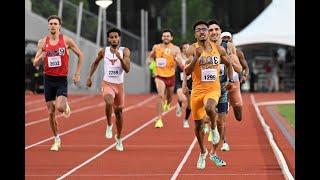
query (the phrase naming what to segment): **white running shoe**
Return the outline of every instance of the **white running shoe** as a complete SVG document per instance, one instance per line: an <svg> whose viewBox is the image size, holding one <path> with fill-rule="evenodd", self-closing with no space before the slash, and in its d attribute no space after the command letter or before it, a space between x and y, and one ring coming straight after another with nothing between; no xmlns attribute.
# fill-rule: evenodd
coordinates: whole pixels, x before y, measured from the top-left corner
<svg viewBox="0 0 320 180"><path fill-rule="evenodd" d="M53 151L58 151L61 146L61 140L55 140L53 145L52 146L50 150Z"/></svg>
<svg viewBox="0 0 320 180"><path fill-rule="evenodd" d="M210 133L212 133L212 141L213 145L214 145L218 144L220 140L220 136L219 132L217 128L217 127L216 125L215 129L211 130Z"/></svg>
<svg viewBox="0 0 320 180"><path fill-rule="evenodd" d="M108 124L106 130L105 135L107 139L111 139L112 137L112 129L113 125L112 123L109 127Z"/></svg>
<svg viewBox="0 0 320 180"><path fill-rule="evenodd" d="M69 118L71 114L71 110L69 105L66 101L66 110L67 111L63 112L63 116L66 118Z"/></svg>
<svg viewBox="0 0 320 180"><path fill-rule="evenodd" d="M197 162L197 169L204 169L206 165L206 164L205 160L208 153L208 152L207 148L204 154L201 154L200 152L199 158Z"/></svg>
<svg viewBox="0 0 320 180"><path fill-rule="evenodd" d="M118 139L115 135L116 145L116 150L121 151L123 151L124 150L122 142L122 139L120 138Z"/></svg>
<svg viewBox="0 0 320 180"><path fill-rule="evenodd" d="M204 126L204 132L206 135L209 131L209 127L208 123L205 123Z"/></svg>
<svg viewBox="0 0 320 180"><path fill-rule="evenodd" d="M178 104L180 103L177 103L176 108L176 115L177 117L181 117L182 115L182 109L180 105Z"/></svg>
<svg viewBox="0 0 320 180"><path fill-rule="evenodd" d="M183 120L183 128L189 128L189 125L188 120Z"/></svg>
<svg viewBox="0 0 320 180"><path fill-rule="evenodd" d="M229 145L225 142L224 142L221 148L222 151L229 151L230 149Z"/></svg>

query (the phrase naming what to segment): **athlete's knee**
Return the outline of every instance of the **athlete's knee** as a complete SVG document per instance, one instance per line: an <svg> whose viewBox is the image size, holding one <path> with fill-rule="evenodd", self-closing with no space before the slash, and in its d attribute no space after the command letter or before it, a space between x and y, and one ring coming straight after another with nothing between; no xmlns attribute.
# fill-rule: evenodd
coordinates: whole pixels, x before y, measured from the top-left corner
<svg viewBox="0 0 320 180"><path fill-rule="evenodd" d="M106 104L107 105L113 105L114 101L114 98L110 95L106 95L104 96L104 100Z"/></svg>
<svg viewBox="0 0 320 180"><path fill-rule="evenodd" d="M64 112L65 111L65 107L67 106L62 105L62 103L58 104L57 105L57 110L60 112Z"/></svg>
<svg viewBox="0 0 320 180"><path fill-rule="evenodd" d="M195 127L194 128L195 132L200 132L203 128L203 122L199 121L200 120L195 120Z"/></svg>
<svg viewBox="0 0 320 180"><path fill-rule="evenodd" d="M215 112L214 107L211 105L207 103L205 106L205 110L208 115L213 114L214 116Z"/></svg>
<svg viewBox="0 0 320 180"><path fill-rule="evenodd" d="M117 120L118 119L120 118L122 114L122 109L123 111L122 107L116 107L115 109L114 107L114 112Z"/></svg>
<svg viewBox="0 0 320 180"><path fill-rule="evenodd" d="M51 107L48 109L48 113L50 117L53 117L55 114L55 107L53 107L55 106Z"/></svg>
<svg viewBox="0 0 320 180"><path fill-rule="evenodd" d="M218 119L217 124L217 126L221 129L222 127L223 129L225 125L225 121L222 119Z"/></svg>

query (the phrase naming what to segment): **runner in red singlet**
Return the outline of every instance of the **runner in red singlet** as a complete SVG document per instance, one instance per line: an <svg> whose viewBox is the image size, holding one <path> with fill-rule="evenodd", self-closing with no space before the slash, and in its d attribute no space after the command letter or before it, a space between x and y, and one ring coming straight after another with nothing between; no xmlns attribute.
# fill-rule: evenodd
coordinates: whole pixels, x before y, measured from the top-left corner
<svg viewBox="0 0 320 180"><path fill-rule="evenodd" d="M58 126L57 122L55 118L55 110L57 110L63 114L67 119L71 113L70 108L67 102L67 93L68 85L67 78L68 72L69 50L70 48L78 57L78 61L75 73L73 77L74 84L80 81L80 72L83 60L83 55L81 51L73 40L69 37L60 33L61 23L62 25L61 18L55 15L51 15L53 16L48 17L48 26L49 34L43 38L39 40L37 48L38 48L36 55L33 62L33 66L38 66L40 61L44 61L44 93L45 99L49 113L49 117L50 125L54 135L54 143L50 149L54 151L58 151L61 145L61 141L58 132Z"/></svg>

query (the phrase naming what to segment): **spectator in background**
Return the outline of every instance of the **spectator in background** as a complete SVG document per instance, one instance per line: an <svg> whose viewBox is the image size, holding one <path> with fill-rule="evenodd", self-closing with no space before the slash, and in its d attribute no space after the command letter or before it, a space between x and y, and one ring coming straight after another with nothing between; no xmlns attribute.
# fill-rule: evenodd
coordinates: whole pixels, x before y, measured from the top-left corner
<svg viewBox="0 0 320 180"><path fill-rule="evenodd" d="M262 90L264 92L266 91L271 92L272 90L272 86L271 71L272 67L270 66L269 61L265 61L264 67L264 71L266 76L265 75L266 79L266 83L264 85L263 83Z"/></svg>
<svg viewBox="0 0 320 180"><path fill-rule="evenodd" d="M153 59L149 65L149 67L148 65L151 74L150 83L150 90L153 94L153 92L157 92L156 88L155 79L154 81L156 74L156 61Z"/></svg>
<svg viewBox="0 0 320 180"><path fill-rule="evenodd" d="M278 52L273 52L272 55L272 59L271 63L269 67L270 67L270 75L271 79L269 88L269 92L272 91L272 92L277 91L275 92L279 91L279 78L278 74L279 64L278 59L279 55Z"/></svg>
<svg viewBox="0 0 320 180"><path fill-rule="evenodd" d="M31 89L34 94L43 93L44 89L39 87L44 85L43 84L42 80L43 78L43 63L44 62L40 61L38 66L32 66L31 79ZM33 65L34 58L33 59L32 57L31 62Z"/></svg>
<svg viewBox="0 0 320 180"><path fill-rule="evenodd" d="M255 63L253 60L251 64L250 62L251 67L249 79L250 85L250 92L255 92L257 88L257 81L258 77L257 70L255 68Z"/></svg>

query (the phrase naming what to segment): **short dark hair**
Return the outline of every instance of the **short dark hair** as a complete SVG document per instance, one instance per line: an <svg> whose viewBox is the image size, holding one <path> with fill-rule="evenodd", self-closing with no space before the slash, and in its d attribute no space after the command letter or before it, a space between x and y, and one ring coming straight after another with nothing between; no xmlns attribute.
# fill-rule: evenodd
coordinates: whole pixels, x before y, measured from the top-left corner
<svg viewBox="0 0 320 180"><path fill-rule="evenodd" d="M52 19L57 19L58 20L60 25L62 25L62 21L60 17L56 15L52 15L48 17L48 22Z"/></svg>
<svg viewBox="0 0 320 180"><path fill-rule="evenodd" d="M217 20L213 19L209 21L208 22L209 27L210 25L215 24L219 26L221 30L222 28L220 24Z"/></svg>
<svg viewBox="0 0 320 180"><path fill-rule="evenodd" d="M107 33L107 38L108 38L111 32L115 32L118 33L119 36L121 36L121 31L119 29L115 28L112 28L108 30Z"/></svg>
<svg viewBox="0 0 320 180"><path fill-rule="evenodd" d="M164 34L162 33L169 32L172 37L173 35L173 31L170 29L163 29L161 33L162 36Z"/></svg>
<svg viewBox="0 0 320 180"><path fill-rule="evenodd" d="M193 30L195 31L196 26L200 25L201 24L206 25L208 27L209 26L207 22L203 20L198 20L200 21L195 22L193 26Z"/></svg>
<svg viewBox="0 0 320 180"><path fill-rule="evenodd" d="M180 50L182 50L183 45L188 44L189 44L189 43L185 41L186 42L182 42L179 47L180 47Z"/></svg>

